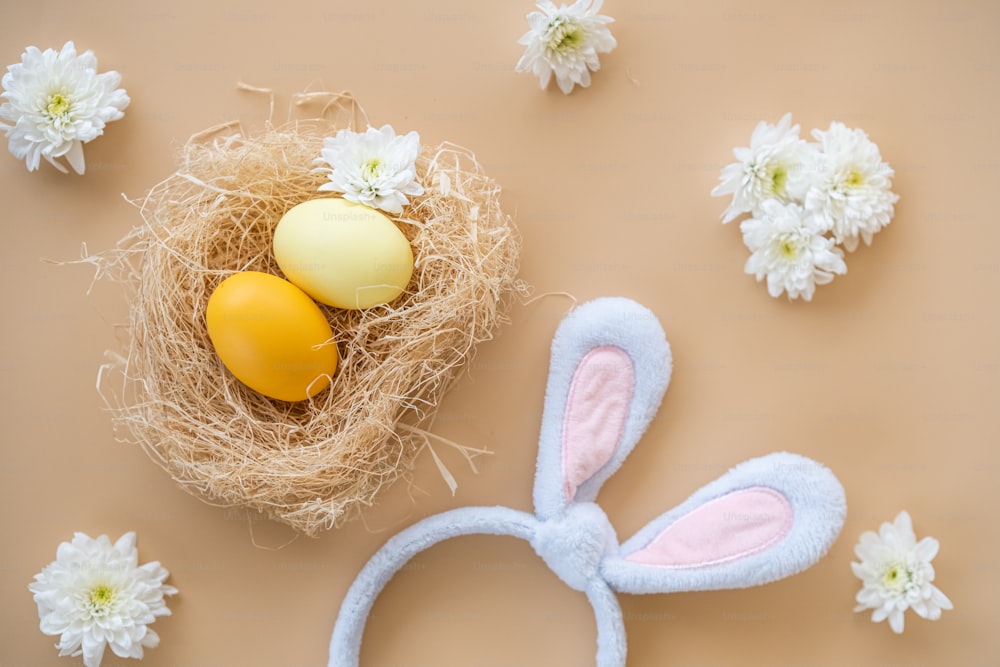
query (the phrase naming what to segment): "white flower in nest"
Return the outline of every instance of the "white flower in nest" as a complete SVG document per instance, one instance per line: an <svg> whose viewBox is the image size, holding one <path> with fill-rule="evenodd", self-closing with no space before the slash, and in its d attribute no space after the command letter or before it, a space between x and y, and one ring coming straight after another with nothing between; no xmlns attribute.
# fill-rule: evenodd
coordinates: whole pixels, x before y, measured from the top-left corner
<svg viewBox="0 0 1000 667"><path fill-rule="evenodd" d="M83 656L85 667L99 667L107 646L117 657L142 659L143 649L157 646L160 638L149 626L158 617L170 614L163 597L177 593L177 588L163 584L170 573L156 561L139 565L134 532L128 532L112 544L109 538L103 535L95 539L77 532L72 541L61 543L57 550L57 559L43 569L29 586L38 608L41 632L59 637L59 656Z"/></svg>
<svg viewBox="0 0 1000 667"><path fill-rule="evenodd" d="M78 56L73 41L68 41L58 53L52 49L42 51L31 45L22 55L22 61L9 66L2 80L4 102L0 108L0 126L5 129L10 152L19 159L24 159L29 171L37 170L42 157L65 174L68 170L56 159L64 158L77 173L83 174L86 169L82 145L103 134L106 123L122 118L130 100L124 89L118 87L121 81L120 73L113 71L98 74L96 56L89 50Z"/></svg>
<svg viewBox="0 0 1000 667"><path fill-rule="evenodd" d="M530 72L539 77L541 88L545 89L554 73L559 90L568 95L575 86L588 87L591 82L590 72L599 70L600 64L598 54L610 52L618 45L608 26L615 19L598 13L602 5L602 0L577 0L571 6L562 5L558 7L549 0L543 0L537 4L538 10L526 15L530 28L517 42L527 47L516 65L515 72Z"/></svg>
<svg viewBox="0 0 1000 667"><path fill-rule="evenodd" d="M851 562L852 572L863 582L863 586L856 596L856 612L873 610L871 620L876 623L887 620L894 633L902 633L904 629L904 612L909 608L925 619L938 620L944 611L954 608L949 598L933 584L935 572L931 563L939 549L939 542L931 536L917 541L909 514L904 511L899 513L893 523L883 522L878 533L867 531L861 535L854 552L861 562Z"/></svg>
<svg viewBox="0 0 1000 667"><path fill-rule="evenodd" d="M829 283L836 274L845 274L847 269L840 250L834 246L834 241L824 235L824 229L819 219L807 213L797 204L783 204L773 198L762 202L761 218L746 218L741 224L745 244L752 253L745 265L745 272L755 276L759 282L766 278L768 291L773 298L785 293L792 299L800 297L807 301L811 300L816 286Z"/></svg>
<svg viewBox="0 0 1000 667"><path fill-rule="evenodd" d="M820 149L815 178L805 197L805 209L820 214L825 219L836 241L850 251L855 251L860 239L870 246L873 234L889 224L894 213L894 205L900 197L891 191L894 170L882 160L878 146L869 140L867 135L862 129L850 129L838 122L833 122L827 131L814 130L812 134L819 141Z"/></svg>
<svg viewBox="0 0 1000 667"><path fill-rule="evenodd" d="M420 152L420 136L414 131L398 136L389 124L377 129L369 127L364 134L341 128L335 136L324 139L320 160L329 166L329 181L320 186L318 190L342 193L345 199L398 215L409 202L408 197L422 195L424 190L417 177L415 164Z"/></svg>

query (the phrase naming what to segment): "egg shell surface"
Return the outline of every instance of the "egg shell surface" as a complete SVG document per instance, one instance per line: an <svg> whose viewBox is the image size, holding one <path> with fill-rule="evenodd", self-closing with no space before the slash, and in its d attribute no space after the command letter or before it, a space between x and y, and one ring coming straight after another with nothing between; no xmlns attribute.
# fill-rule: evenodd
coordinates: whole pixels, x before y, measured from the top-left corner
<svg viewBox="0 0 1000 667"><path fill-rule="evenodd" d="M273 246L275 259L287 279L318 301L333 307L356 310L391 302L405 290L413 271L413 255L409 241L393 221L375 209L340 198L321 198L300 203L285 213L275 228Z"/></svg>
<svg viewBox="0 0 1000 667"><path fill-rule="evenodd" d="M254 271L244 271L228 277L217 286L209 298L206 311L206 320L209 336L215 349L226 368L245 385L266 396L285 401L300 401L315 395L327 387L337 367L339 357L331 328L324 314L313 300L299 288L278 276Z"/></svg>

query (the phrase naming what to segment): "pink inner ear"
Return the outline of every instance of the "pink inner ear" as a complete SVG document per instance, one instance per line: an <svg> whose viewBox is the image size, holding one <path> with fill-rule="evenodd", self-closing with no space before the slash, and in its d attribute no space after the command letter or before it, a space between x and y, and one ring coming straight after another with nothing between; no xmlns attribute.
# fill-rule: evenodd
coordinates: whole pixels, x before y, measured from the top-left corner
<svg viewBox="0 0 1000 667"><path fill-rule="evenodd" d="M572 501L579 486L591 477L612 458L623 434L634 389L634 369L631 359L625 351L615 346L602 346L593 349L582 358L574 374L568 394L563 426L562 453L564 484L567 501Z"/></svg>
<svg viewBox="0 0 1000 667"><path fill-rule="evenodd" d="M793 510L787 499L775 490L765 487L752 487L729 493L702 505L669 526L644 548L626 557L627 561L665 567L700 567L728 562L760 552L781 540L791 528L793 521Z"/></svg>

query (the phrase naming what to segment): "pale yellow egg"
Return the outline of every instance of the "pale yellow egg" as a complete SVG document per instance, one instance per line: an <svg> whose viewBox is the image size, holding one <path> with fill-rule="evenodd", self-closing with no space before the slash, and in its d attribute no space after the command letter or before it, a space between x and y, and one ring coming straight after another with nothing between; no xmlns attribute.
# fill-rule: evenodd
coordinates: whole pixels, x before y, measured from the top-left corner
<svg viewBox="0 0 1000 667"><path fill-rule="evenodd" d="M324 198L306 201L287 211L276 226L273 241L274 257L287 279L318 301L334 307L346 309L361 309L393 301L406 289L413 271L413 256L409 241L393 221L375 209L339 198Z"/></svg>

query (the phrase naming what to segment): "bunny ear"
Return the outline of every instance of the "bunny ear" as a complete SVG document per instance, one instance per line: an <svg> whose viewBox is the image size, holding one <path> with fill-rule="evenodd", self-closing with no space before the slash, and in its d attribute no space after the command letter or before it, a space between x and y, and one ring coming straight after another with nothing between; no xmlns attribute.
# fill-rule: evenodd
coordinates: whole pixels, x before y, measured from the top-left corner
<svg viewBox="0 0 1000 667"><path fill-rule="evenodd" d="M808 568L824 555L840 532L847 511L843 488L831 471L815 461L794 454L778 453L744 462L719 479L702 488L681 505L657 518L622 545L619 555L605 560L600 568L605 579L615 590L627 593L658 593L747 587L775 581Z"/></svg>
<svg viewBox="0 0 1000 667"><path fill-rule="evenodd" d="M553 340L540 439L534 494L535 512L544 520L559 513L570 503L592 501L607 478L616 471L643 433L657 411L669 381L671 366L670 348L655 315L635 302L624 298L603 298L581 305L563 320Z"/></svg>

